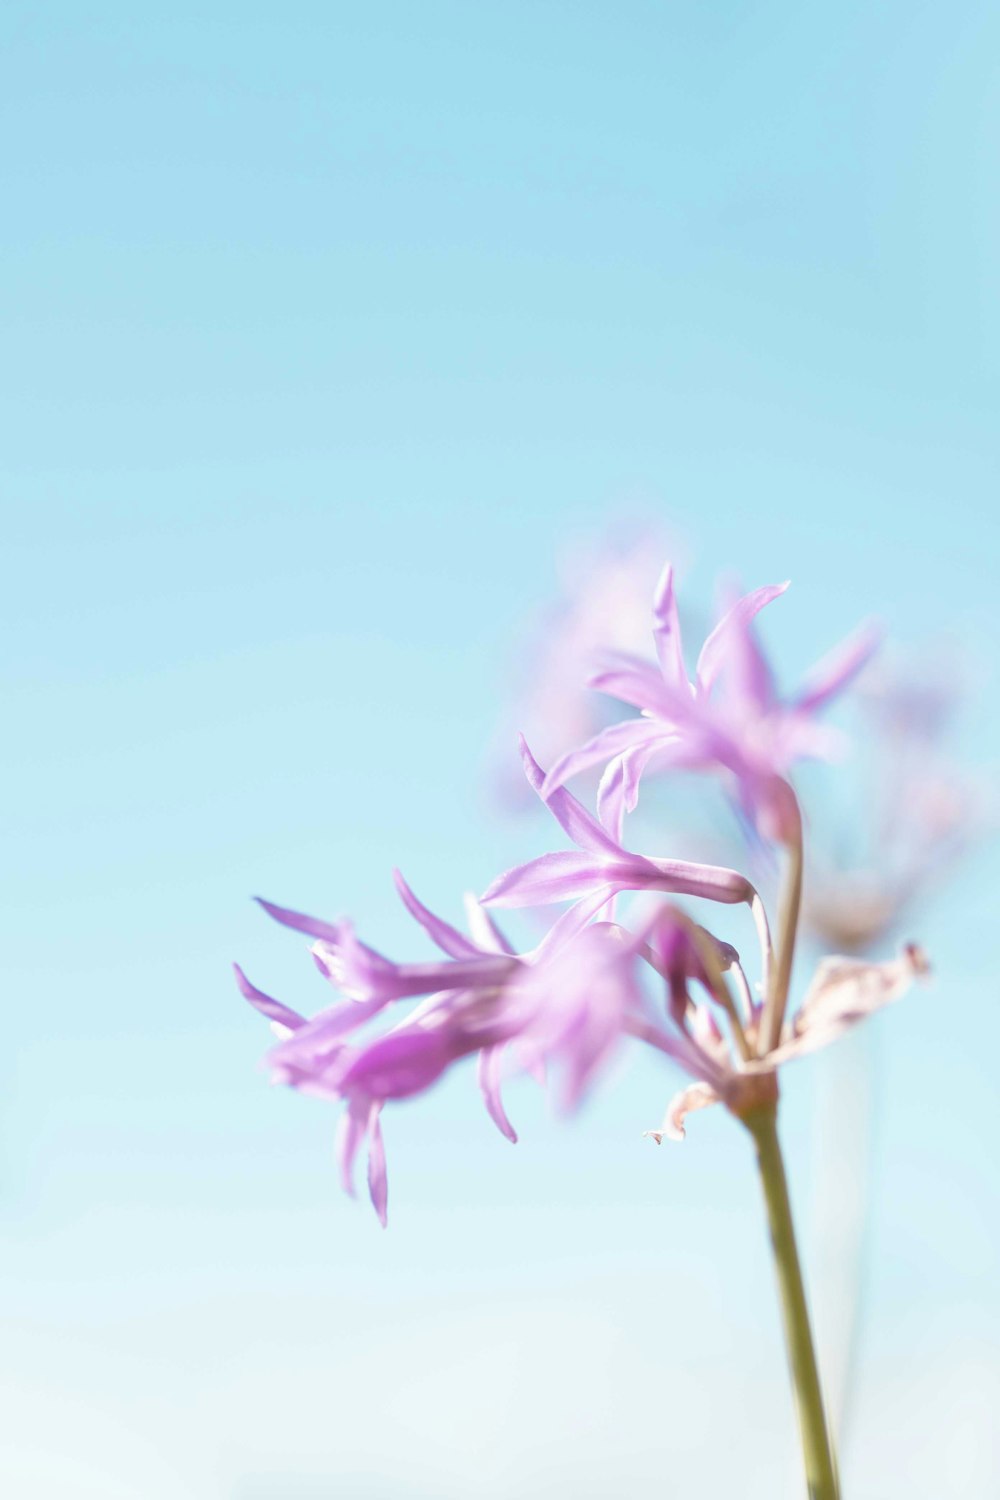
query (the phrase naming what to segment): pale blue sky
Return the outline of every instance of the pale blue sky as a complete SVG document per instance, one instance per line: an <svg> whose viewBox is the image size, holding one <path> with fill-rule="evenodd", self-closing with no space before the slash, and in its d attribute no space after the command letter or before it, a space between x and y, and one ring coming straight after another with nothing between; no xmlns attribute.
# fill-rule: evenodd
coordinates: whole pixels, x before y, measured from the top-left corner
<svg viewBox="0 0 1000 1500"><path fill-rule="evenodd" d="M329 1111L270 1089L256 1067L267 1033L232 990L228 961L307 1008L325 999L300 945L256 913L250 893L358 919L366 935L403 958L409 933L390 892L393 863L442 909L548 839L543 825L504 825L484 798L481 773L518 629L553 589L560 546L622 514L659 515L686 539L695 595L724 567L752 582L794 579L769 636L789 674L873 610L910 646L948 631L967 647L979 689L962 731L971 760L997 762L998 159L1000 18L987 4L448 5L12 4L3 12L2 473L7 798L1 917L9 1028L0 1147L12 1476L18 1496L223 1499L678 1494L698 1471L713 1495L733 1477L713 1432L774 1432L755 1478L761 1496L781 1493L788 1411L748 1154L726 1120L703 1119L682 1151L652 1155L637 1133L656 1119L672 1081L639 1064L569 1129L549 1122L530 1089L511 1093L525 1137L515 1152L492 1131L468 1077L388 1120L393 1224L387 1235L336 1191ZM936 988L884 1019L866 1055L878 1078L877 1211L871 1237L864 1400L845 1464L855 1499L885 1500L904 1449L909 1496L983 1496L993 1473L978 1463L996 1390L995 966L991 949L996 861L983 856L920 929L941 970ZM806 1218L819 1060L789 1082L788 1132ZM947 1368L950 1406L931 1376Z"/></svg>

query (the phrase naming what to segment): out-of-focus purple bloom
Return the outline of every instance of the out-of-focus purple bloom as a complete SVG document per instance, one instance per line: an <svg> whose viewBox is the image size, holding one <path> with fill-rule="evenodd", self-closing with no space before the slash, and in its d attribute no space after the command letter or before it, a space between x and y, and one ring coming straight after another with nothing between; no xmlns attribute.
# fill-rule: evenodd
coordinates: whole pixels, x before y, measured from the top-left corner
<svg viewBox="0 0 1000 1500"><path fill-rule="evenodd" d="M850 817L837 813L834 828L826 828L823 816L814 821L813 855L804 899L803 922L819 944L864 954L897 931L914 904L951 874L956 864L995 829L995 796L984 780L949 755L945 741L961 697L962 664L940 648L936 656L924 650L910 665L888 662L865 674L856 691L862 715L860 770L863 780Z"/></svg>
<svg viewBox="0 0 1000 1500"><path fill-rule="evenodd" d="M423 906L397 872L397 887L405 906L445 955L440 961L397 965L358 939L349 921L331 923L261 901L263 908L280 923L315 938L311 951L319 970L345 998L308 1020L251 985L238 967L235 973L243 996L269 1019L280 1040L269 1056L273 1080L321 1097L346 1101L347 1108L338 1133L338 1157L345 1189L351 1193L354 1160L366 1137L369 1143L369 1179L376 1210L385 1222L385 1167L379 1115L384 1103L424 1092L456 1061L478 1052L480 1086L489 1115L509 1139L516 1140L499 1096L503 1051L511 1041L523 1049L525 1068L573 1054L574 1098L593 1070L591 1064L573 1053L587 1050L580 1025L564 1012L559 1027L541 1015L545 987L524 982L545 969L606 902L603 892L590 893L560 917L540 944L530 953L518 956L487 913L475 904L475 938L470 938ZM387 1008L419 996L419 1003L388 1031L362 1041L355 1034Z"/></svg>
<svg viewBox="0 0 1000 1500"><path fill-rule="evenodd" d="M792 843L797 836L797 807L788 783L789 770L798 759L830 755L837 741L814 717L857 675L878 642L874 628L864 626L818 663L788 701L777 695L772 670L753 634L752 623L758 612L784 592L788 584L763 586L733 603L703 644L692 681L685 664L671 567L665 569L653 599L653 629L658 665L622 653L592 679L592 686L640 710L640 716L614 724L556 762L545 779L548 792L589 766L608 763L598 795L602 821L614 827L637 803L640 780L647 769L717 770L729 779L743 808L766 837Z"/></svg>
<svg viewBox="0 0 1000 1500"><path fill-rule="evenodd" d="M508 755L515 730L521 729L546 763L590 737L611 720L610 704L589 690L586 684L609 650L641 654L649 648L648 600L668 545L663 525L647 520L630 525L614 524L591 545L573 547L559 557L558 598L533 621L518 646L513 697L491 761L491 777L505 807L520 810L531 801L524 782Z"/></svg>

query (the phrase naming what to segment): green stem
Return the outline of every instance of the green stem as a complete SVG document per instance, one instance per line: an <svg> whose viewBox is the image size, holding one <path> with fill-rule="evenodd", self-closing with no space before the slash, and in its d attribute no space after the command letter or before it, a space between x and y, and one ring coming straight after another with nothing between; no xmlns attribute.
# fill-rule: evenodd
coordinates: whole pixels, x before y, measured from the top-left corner
<svg viewBox="0 0 1000 1500"><path fill-rule="evenodd" d="M775 1262L788 1357L799 1422L809 1500L839 1500L840 1494L835 1459L828 1431L796 1242L784 1165L777 1130L777 1109L775 1105L756 1108L742 1117L755 1142Z"/></svg>

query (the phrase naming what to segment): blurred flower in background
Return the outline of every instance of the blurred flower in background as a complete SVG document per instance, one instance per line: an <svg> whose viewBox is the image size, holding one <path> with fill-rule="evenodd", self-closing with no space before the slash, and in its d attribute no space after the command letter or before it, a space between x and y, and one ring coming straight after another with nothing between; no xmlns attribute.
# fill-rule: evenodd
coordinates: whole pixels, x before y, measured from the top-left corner
<svg viewBox="0 0 1000 1500"><path fill-rule="evenodd" d="M957 721L967 695L967 669L956 647L943 645L908 657L878 661L863 675L855 694L859 722L854 738L858 772L853 805L831 804L829 795L817 800L811 872L804 900L803 923L817 946L852 953L867 953L898 932L918 901L934 893L994 827L995 811L986 773L969 768L952 747Z"/></svg>
<svg viewBox="0 0 1000 1500"><path fill-rule="evenodd" d="M512 752L517 732L522 732L543 765L549 765L568 750L584 742L618 717L614 703L588 687L589 679L610 652L638 653L655 663L650 625L650 600L664 556L678 557L677 539L662 521L638 517L628 522L610 522L601 535L571 544L556 558L558 575L557 595L526 623L512 656L513 680L508 709L488 761L492 790L506 810L534 811L537 804Z"/></svg>

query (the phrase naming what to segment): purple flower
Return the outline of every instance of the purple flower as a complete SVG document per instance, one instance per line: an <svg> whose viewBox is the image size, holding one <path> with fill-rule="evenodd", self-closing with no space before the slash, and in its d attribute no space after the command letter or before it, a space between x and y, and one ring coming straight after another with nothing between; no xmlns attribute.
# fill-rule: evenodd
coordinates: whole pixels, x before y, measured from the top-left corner
<svg viewBox="0 0 1000 1500"><path fill-rule="evenodd" d="M256 988L236 969L240 992L268 1019L279 1040L268 1055L274 1081L342 1104L336 1150L344 1188L352 1194L356 1158L367 1144L369 1193L382 1224L386 1223L387 1179L381 1116L386 1105L424 1094L452 1067L473 1056L484 1107L507 1140L517 1139L501 1098L504 1073L514 1068L550 1085L561 1108L575 1109L626 1039L649 1046L678 1066L691 1082L671 1100L662 1128L648 1134L682 1138L686 1114L718 1101L749 1124L777 1101L779 1066L828 1042L904 992L928 964L913 944L887 964L840 956L824 959L797 1012L789 1011L803 874L802 825L789 771L798 758L829 753L833 740L815 716L857 673L875 645L870 627L858 632L814 669L791 700L780 699L752 622L787 586L767 586L736 601L707 638L691 681L684 663L671 574L666 570L653 602L657 664L621 654L595 681L641 715L606 729L544 773L521 738L521 760L528 784L550 811L574 847L540 855L501 874L478 902L469 898L467 934L426 908L396 872L401 901L439 950L435 959L399 964L360 940L349 921L328 922L262 902L273 919L310 938L313 961L338 998L309 1019ZM739 870L632 852L621 841L625 813L635 805L643 772L668 766L721 772L761 832L788 845L774 941L759 893ZM630 929L616 920L616 900L627 891L750 906L761 948L759 981L753 985L736 950L663 898ZM539 907L571 902L532 951L517 952L486 907ZM569 775L606 761L595 818L563 784Z"/></svg>
<svg viewBox="0 0 1000 1500"><path fill-rule="evenodd" d="M790 700L778 697L771 668L751 629L756 614L788 589L787 583L762 587L734 602L705 641L698 658L693 681L687 678L672 573L667 567L654 595L653 632L659 665L622 653L592 679L591 685L640 710L640 716L614 724L556 762L545 780L546 793L593 764L607 763L598 798L602 821L613 828L636 805L641 777L649 768L720 771L734 787L741 806L767 837L790 843L797 837L797 809L787 776L797 759L827 756L837 741L816 722L815 715L851 681L870 656L878 640L872 626L864 626L815 666Z"/></svg>
<svg viewBox="0 0 1000 1500"><path fill-rule="evenodd" d="M649 519L628 524L614 523L590 543L561 551L558 561L558 597L531 623L517 644L513 703L509 705L490 761L491 777L505 809L521 811L533 800L508 752L515 728L521 727L546 762L590 737L611 720L610 704L587 689L587 682L609 649L641 653L649 644L647 600L660 568L657 559L668 551L663 526Z"/></svg>
<svg viewBox="0 0 1000 1500"><path fill-rule="evenodd" d="M651 858L626 851L616 836L598 822L564 786L551 786L521 736L520 747L526 777L578 850L545 854L508 870L493 882L482 897L483 905L512 906L545 905L603 891L607 901L623 890L648 890L702 897L725 904L754 903L757 895L749 881L735 870L685 861Z"/></svg>
<svg viewBox="0 0 1000 1500"><path fill-rule="evenodd" d="M563 1010L558 1025L542 1015L544 990L532 981L583 929L607 899L602 892L591 893L564 913L533 952L518 956L489 915L475 902L470 903L470 938L424 907L397 872L395 881L404 904L445 956L437 961L397 965L358 939L349 921L331 923L261 901L263 908L280 923L315 939L311 952L320 972L345 998L308 1020L253 986L237 966L237 980L243 996L269 1019L280 1040L269 1056L273 1080L321 1097L344 1100L347 1107L339 1128L337 1150L344 1188L353 1193L353 1163L366 1137L369 1144L369 1187L379 1217L385 1223L387 1192L380 1112L386 1101L408 1098L429 1088L451 1065L472 1054L479 1054L479 1083L487 1110L498 1127L511 1141L517 1140L503 1107L499 1088L504 1050L512 1042L522 1049L521 1065L530 1069L575 1049L573 1099L589 1080L604 1050L590 1058L591 1041ZM358 1039L358 1031L388 1008L419 996L419 1003L388 1030L372 1038Z"/></svg>

